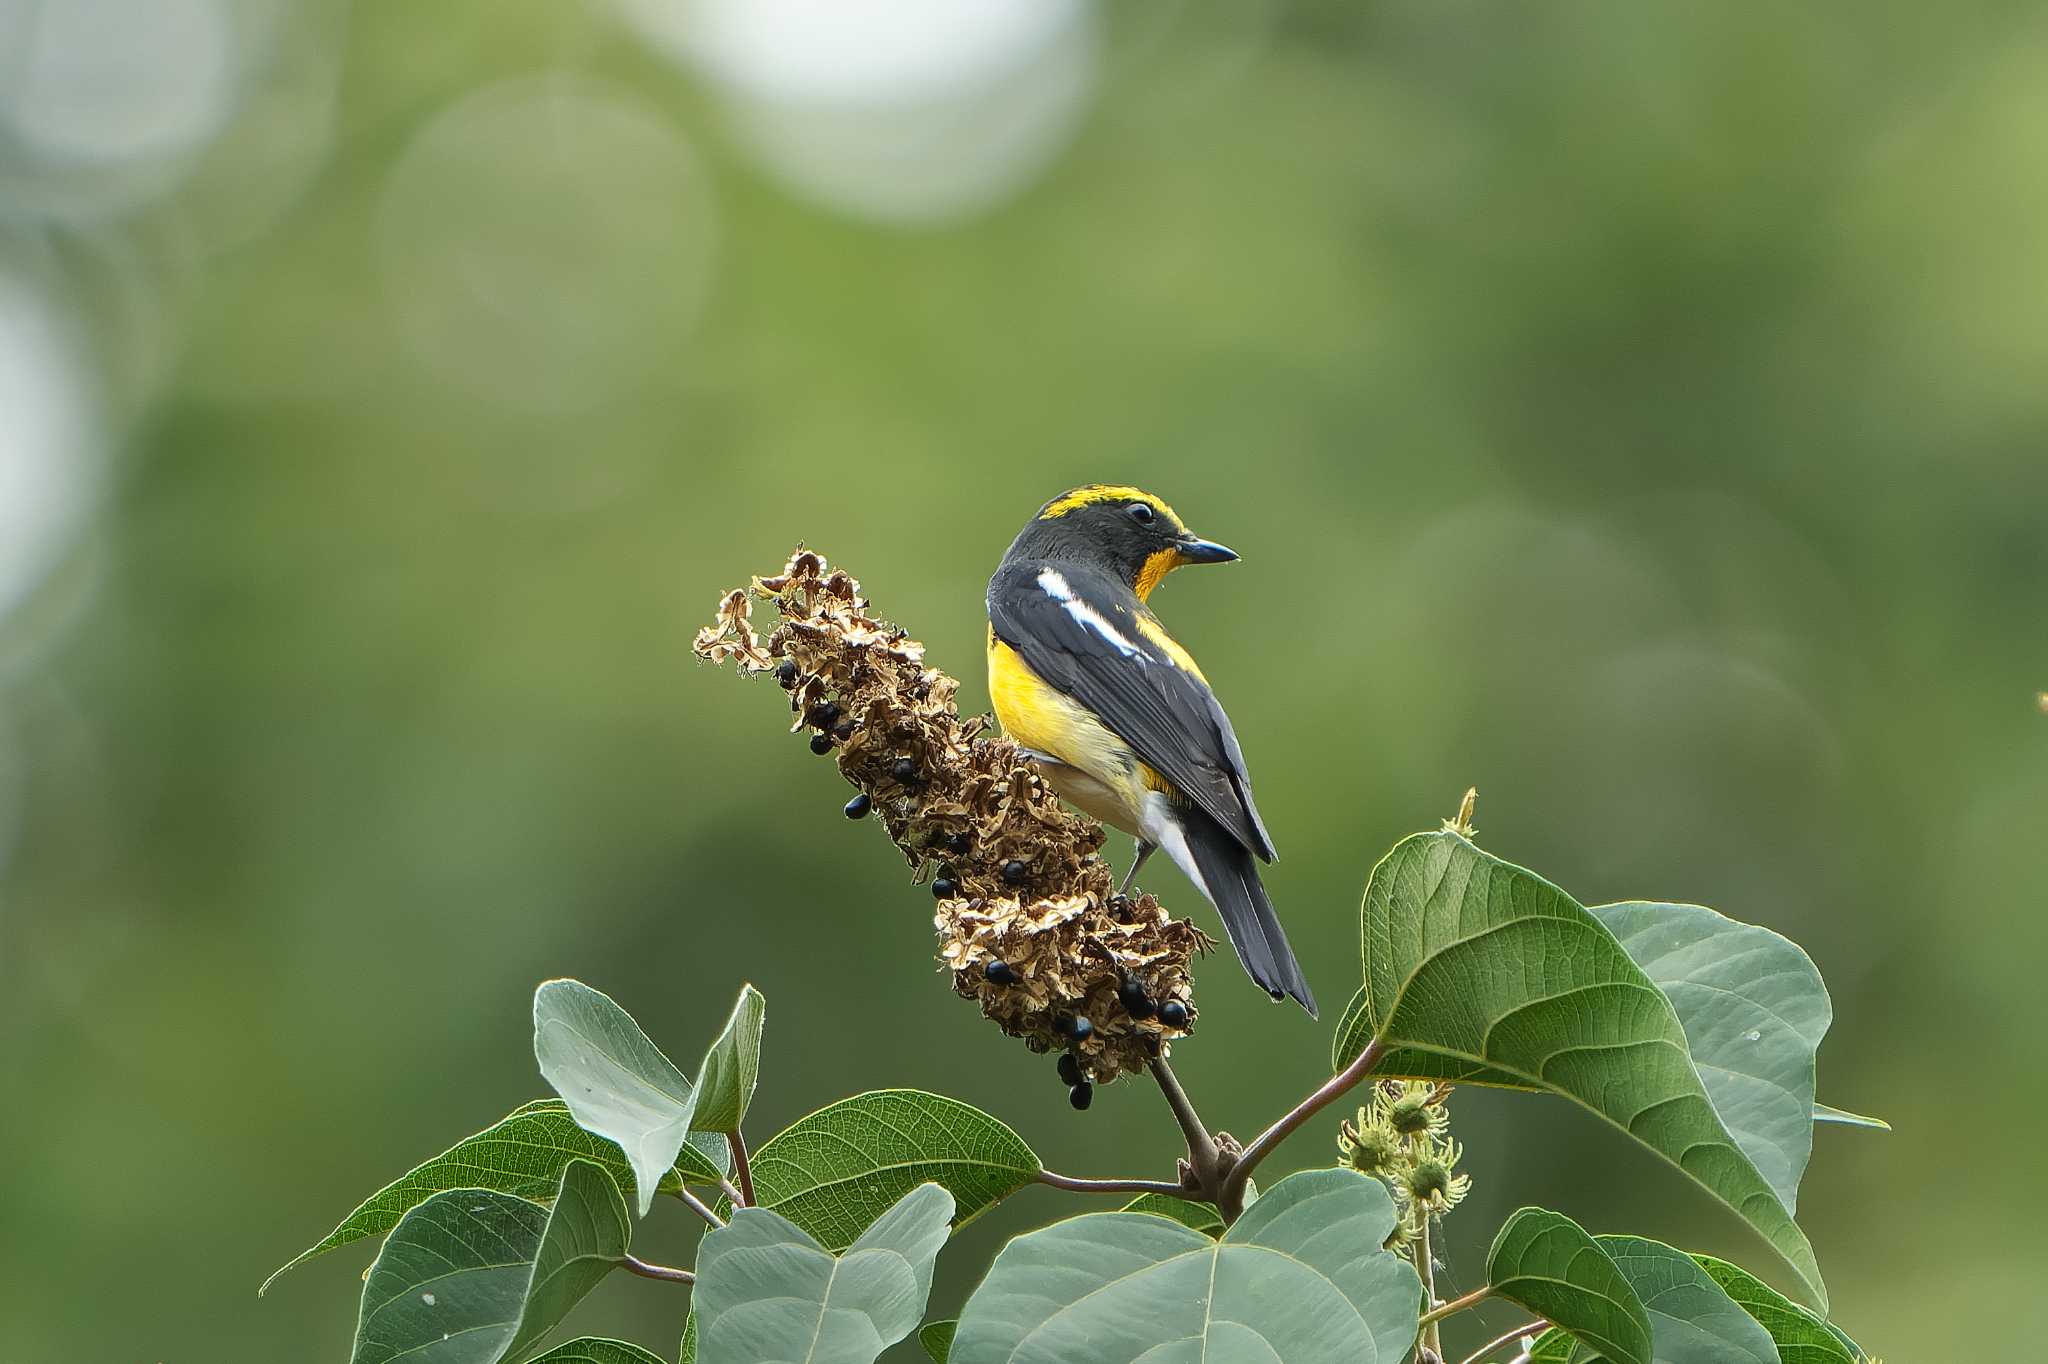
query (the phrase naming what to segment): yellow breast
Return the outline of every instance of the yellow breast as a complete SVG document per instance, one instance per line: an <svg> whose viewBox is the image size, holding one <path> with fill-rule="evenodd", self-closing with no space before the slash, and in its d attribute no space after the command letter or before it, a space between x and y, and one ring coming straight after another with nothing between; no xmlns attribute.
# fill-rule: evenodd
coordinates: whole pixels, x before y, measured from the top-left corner
<svg viewBox="0 0 2048 1364"><path fill-rule="evenodd" d="M1008 644L996 639L991 628L988 641L989 686L993 707L1006 735L1022 747L1047 756L1071 772L1050 769L1045 773L1057 791L1097 818L1125 830L1134 829L1145 789L1159 780L1126 743L1077 702L1045 683Z"/></svg>

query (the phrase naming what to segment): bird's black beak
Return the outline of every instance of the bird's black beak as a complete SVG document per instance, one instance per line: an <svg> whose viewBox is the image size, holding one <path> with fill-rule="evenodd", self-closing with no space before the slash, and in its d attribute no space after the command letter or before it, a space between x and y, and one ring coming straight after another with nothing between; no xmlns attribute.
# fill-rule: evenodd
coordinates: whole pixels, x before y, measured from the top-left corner
<svg viewBox="0 0 2048 1364"><path fill-rule="evenodd" d="M1189 536L1179 540L1176 546L1181 562L1187 564L1212 564L1236 561L1240 557L1236 552L1221 544Z"/></svg>

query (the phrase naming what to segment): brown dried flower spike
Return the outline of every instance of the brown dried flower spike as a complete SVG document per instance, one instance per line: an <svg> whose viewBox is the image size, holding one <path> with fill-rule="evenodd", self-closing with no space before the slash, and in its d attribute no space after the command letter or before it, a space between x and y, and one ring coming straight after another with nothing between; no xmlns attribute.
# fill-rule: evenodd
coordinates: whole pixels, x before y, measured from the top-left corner
<svg viewBox="0 0 2048 1364"><path fill-rule="evenodd" d="M921 881L933 875L939 954L959 995L979 1001L985 1015L1036 1052L1069 1048L1088 1078L1101 1083L1143 1066L1193 1025L1189 961L1213 942L1189 921L1172 919L1151 895L1115 900L1110 866L1097 854L1105 836L1101 826L1062 806L1007 739L988 734L988 717L959 717L956 679L923 664L923 646L898 627L872 616L855 580L800 546L782 571L722 596L716 622L698 632L693 650L711 663L735 659L743 674L774 673L790 695L794 732L809 729L820 752L836 748L839 771L863 793ZM773 601L783 620L763 642L750 621L754 597ZM1170 1000L1187 1008L1187 1027L1167 1028L1157 1015Z"/></svg>

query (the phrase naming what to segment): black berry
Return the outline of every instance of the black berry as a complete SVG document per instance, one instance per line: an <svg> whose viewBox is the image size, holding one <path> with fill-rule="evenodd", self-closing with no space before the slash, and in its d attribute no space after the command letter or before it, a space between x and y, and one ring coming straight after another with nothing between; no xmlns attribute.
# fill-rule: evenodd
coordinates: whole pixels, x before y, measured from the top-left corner
<svg viewBox="0 0 2048 1364"><path fill-rule="evenodd" d="M1094 1030L1091 1022L1087 1017L1062 1015L1055 1023L1056 1030L1073 1042L1079 1043L1091 1036Z"/></svg>
<svg viewBox="0 0 2048 1364"><path fill-rule="evenodd" d="M855 726L851 718L843 718L833 727L832 732L835 737L842 741L850 738L854 731Z"/></svg>
<svg viewBox="0 0 2048 1364"><path fill-rule="evenodd" d="M810 749L814 754L823 755L830 752L833 747L833 741L829 735L822 733L811 735L809 743Z"/></svg>
<svg viewBox="0 0 2048 1364"><path fill-rule="evenodd" d="M1074 1109L1084 1111L1091 1106L1093 1094L1093 1085L1084 1081L1070 1086L1069 1095L1070 1104Z"/></svg>
<svg viewBox="0 0 2048 1364"><path fill-rule="evenodd" d="M1119 998L1126 1011L1133 1019L1142 1020L1151 1018L1155 1011L1155 1006L1136 977L1125 973L1119 982Z"/></svg>
<svg viewBox="0 0 2048 1364"><path fill-rule="evenodd" d="M775 673L779 684L786 689L794 687L798 674L798 669L793 660L785 658L776 666Z"/></svg>
<svg viewBox="0 0 2048 1364"><path fill-rule="evenodd" d="M953 898L957 893L959 888L957 882L949 876L940 876L930 884L935 897L941 899Z"/></svg>
<svg viewBox="0 0 2048 1364"><path fill-rule="evenodd" d="M1062 1082L1070 1086L1081 1084L1086 1081L1077 1057L1071 1052L1063 1052L1058 1059L1057 1070Z"/></svg>
<svg viewBox="0 0 2048 1364"><path fill-rule="evenodd" d="M969 851L972 845L972 841L968 833L956 831L948 835L945 841L946 849L956 855L962 855Z"/></svg>
<svg viewBox="0 0 2048 1364"><path fill-rule="evenodd" d="M843 808L843 812L848 819L859 819L868 814L872 806L872 801L867 792L860 792L848 801Z"/></svg>
<svg viewBox="0 0 2048 1364"><path fill-rule="evenodd" d="M998 985L1010 985L1016 983L1019 978L1014 968L1007 962L1001 959L991 959L984 965L984 973L988 980Z"/></svg>
<svg viewBox="0 0 2048 1364"><path fill-rule="evenodd" d="M1002 866L1001 873L1005 882L1011 885L1021 885L1029 876L1029 867L1020 859L1008 859Z"/></svg>
<svg viewBox="0 0 2048 1364"><path fill-rule="evenodd" d="M820 703L811 710L807 717L808 724L820 729L830 729L840 717L841 713L840 709L834 702L826 701Z"/></svg>
<svg viewBox="0 0 2048 1364"><path fill-rule="evenodd" d="M908 785L917 780L918 768L914 760L908 757L896 759L892 767L892 775L897 784Z"/></svg>
<svg viewBox="0 0 2048 1364"><path fill-rule="evenodd" d="M1158 1016L1161 1023L1168 1028L1178 1031L1186 1030L1189 1022L1189 1014L1186 1005L1177 999L1170 999L1159 1005Z"/></svg>

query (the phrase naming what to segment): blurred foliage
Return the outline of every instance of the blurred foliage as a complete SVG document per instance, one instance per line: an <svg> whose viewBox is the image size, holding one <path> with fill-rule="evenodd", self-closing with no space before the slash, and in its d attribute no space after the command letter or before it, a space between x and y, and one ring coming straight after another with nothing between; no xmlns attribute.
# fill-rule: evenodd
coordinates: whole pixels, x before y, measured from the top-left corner
<svg viewBox="0 0 2048 1364"><path fill-rule="evenodd" d="M1049 1069L978 1024L930 961L930 899L878 837L835 816L845 791L775 723L779 694L692 666L688 642L719 590L806 540L847 566L980 699L981 584L1015 528L1053 491L1098 478L1153 487L1246 562L1178 577L1155 601L1230 704L1283 858L1268 880L1312 979L1341 999L1369 859L1479 785L1487 848L1553 875L1579 900L1692 899L1787 932L1817 960L1835 996L1822 1093L1895 1123L1890 1137L1821 1129L1801 1205L1843 1323L1880 1355L1942 1358L1965 1320L1978 1355L2022 1354L2041 1184L2010 1176L2034 1160L2044 921L2042 588L2048 585L2048 318L2038 294L2048 123L2048 21L2037 6L1371 5L1107 6L1085 109L1056 155L999 201L911 225L828 207L767 170L711 83L641 43L605 6L360 3L233 6L284 24L218 144L157 197L108 218L36 217L21 180L0 179L0 264L64 297L81 326L112 448L90 523L0 639L0 1085L0 1360L340 1358L354 1320L346 1251L252 1301L262 1275L387 1178L544 1089L519 1044L534 983L570 973L614 993L658 1036L711 1037L742 979L777 1002L749 1126L758 1142L823 1098L892 1084L946 1090L1000 1115L1060 1170L1109 1175L1175 1139L1151 1092L1117 1084L1075 1114ZM1523 1202L1756 1262L1734 1222L1576 1111L1474 1092L1459 1111L1474 1186L1439 1291L1473 1286L1490 1229ZM1200 979L1204 1032L1176 1061L1211 1121L1252 1131L1320 1078L1328 1027L1271 1007L1220 960ZM409 163L472 93L569 80L578 141L532 151L550 177L464 220ZM938 1271L932 1315L949 1316L1005 1236L1080 1205L1028 1190L964 1233ZM573 1318L653 1340L673 1325L670 1291L610 1282ZM308 67L332 80L309 156L280 169L285 109ZM1305 1132L1283 1162L1324 1161L1334 1130ZM1165 871L1157 889L1200 919L1191 891Z"/></svg>

